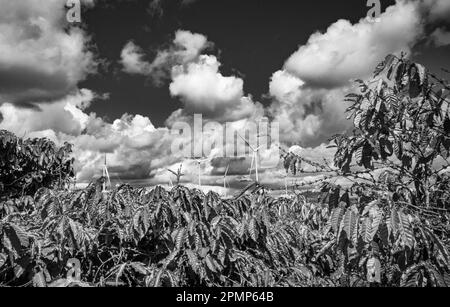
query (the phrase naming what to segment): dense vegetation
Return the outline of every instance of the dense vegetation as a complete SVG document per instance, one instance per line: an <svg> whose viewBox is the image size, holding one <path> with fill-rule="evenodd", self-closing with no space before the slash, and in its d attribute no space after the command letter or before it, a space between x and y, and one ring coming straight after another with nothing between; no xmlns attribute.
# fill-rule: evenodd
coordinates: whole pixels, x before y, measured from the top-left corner
<svg viewBox="0 0 450 307"><path fill-rule="evenodd" d="M6 132L1 132L0 175L0 284L4 286L237 286L450 286L449 220L450 186L448 169L450 124L447 83L429 74L422 66L390 55L377 68L372 82L357 81L362 91L347 97L352 104L348 111L355 124L353 134L333 137L337 148L334 167L305 159L292 153L283 154L286 169L295 174L301 172L305 163L332 174L321 180L317 199L307 198L297 191L288 197L273 198L265 187L256 184L234 199L224 200L214 193L206 194L177 185L170 192L158 186L151 190L133 188L125 184L107 193L102 193L102 179L93 182L83 191L69 191L65 188L73 175L69 144L60 149L47 140L21 140ZM345 189L326 179L344 177L354 180L354 185Z"/></svg>
<svg viewBox="0 0 450 307"><path fill-rule="evenodd" d="M54 143L46 139L30 139L24 140L7 131L0 131L0 194L2 198L14 198L25 195L33 195L40 187L57 188L61 188L66 187L70 180L74 176L73 169L74 159L70 157L72 150L72 146L66 143L63 147L57 148Z"/></svg>

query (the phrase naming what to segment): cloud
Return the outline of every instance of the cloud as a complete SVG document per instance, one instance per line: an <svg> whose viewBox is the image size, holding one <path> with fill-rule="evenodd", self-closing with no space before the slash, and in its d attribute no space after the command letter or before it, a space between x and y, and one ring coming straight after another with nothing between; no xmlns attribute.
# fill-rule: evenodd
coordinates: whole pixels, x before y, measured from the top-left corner
<svg viewBox="0 0 450 307"><path fill-rule="evenodd" d="M274 73L271 79L269 86L269 91L270 95L279 101L282 101L286 103L293 103L297 101L301 94L301 88L305 83L300 79L284 70L281 70Z"/></svg>
<svg viewBox="0 0 450 307"><path fill-rule="evenodd" d="M137 115L134 116L126 114L119 119L117 119L111 124L97 118L92 118L93 125L88 126L85 133L74 138L70 139L76 149L78 178L81 180L89 180L94 176L98 176L103 159L103 153L107 153L108 164L110 175L115 179L136 179L149 178L151 171L182 160L182 156L171 153L171 145L174 138L169 129L165 128L155 128L148 117Z"/></svg>
<svg viewBox="0 0 450 307"><path fill-rule="evenodd" d="M177 59L182 63L187 63L192 61L196 59L200 54L204 50L214 45L206 39L208 38L202 34L194 33L189 31L179 30L175 33L175 38L173 42L174 46L170 53L173 53L173 57Z"/></svg>
<svg viewBox="0 0 450 307"><path fill-rule="evenodd" d="M186 66L180 65L173 68L172 75L172 82L170 85L170 92L172 96L178 97L184 102L184 113L190 114L197 113L203 114L204 117L220 121L233 121L248 117L258 111L259 105L254 103L251 98L244 96L243 80L234 76L223 76L219 71L220 63L215 56L201 55L198 61L190 63Z"/></svg>
<svg viewBox="0 0 450 307"><path fill-rule="evenodd" d="M279 123L280 127L280 142L287 144L300 144L303 146L317 146L328 140L333 134L345 132L350 127L351 123L346 120L345 114L346 104L343 100L346 92L348 92L349 88L339 88L330 90L326 89L317 89L305 86L303 81L285 71L277 71L272 77L270 85L270 95L275 99L268 111L275 121Z"/></svg>
<svg viewBox="0 0 450 307"><path fill-rule="evenodd" d="M191 182L198 183L199 165L193 160L185 160L185 161L166 166L166 167L153 170L151 179L154 184L169 184L171 181L175 184L176 178L168 169L172 170L176 172L182 164L182 173L185 175L181 177L181 183L184 184ZM209 174L211 173L212 167L210 163L204 163L200 165L200 173L202 184L207 184L207 185L215 183L211 179Z"/></svg>
<svg viewBox="0 0 450 307"><path fill-rule="evenodd" d="M89 119L89 115L85 114L82 110L89 106L90 102L97 98L102 98L86 88L78 91L78 92L50 104L45 102L37 105L39 109L22 109L15 105L8 103L0 105L0 112L4 118L0 123L0 128L11 131L20 136L27 136L32 132L51 130L57 133L62 133L70 135L79 135L87 126Z"/></svg>
<svg viewBox="0 0 450 307"><path fill-rule="evenodd" d="M0 103L7 102L14 104L29 105L35 102L58 100L76 89L78 82L85 79L88 74L95 72L96 64L94 55L89 49L89 38L81 28L66 28L64 1L57 0L39 1L28 0L16 1L0 0Z"/></svg>
<svg viewBox="0 0 450 307"><path fill-rule="evenodd" d="M450 1L446 0L422 0L421 5L427 15L428 19L433 22L438 21L448 21L450 17Z"/></svg>
<svg viewBox="0 0 450 307"><path fill-rule="evenodd" d="M405 52L411 54L414 46L424 37L424 33L429 30L424 26L431 24L436 17L437 12L444 12L449 2L437 0L409 1L398 0L395 5L388 7L380 17L380 22L373 22L365 18L354 24L346 20L339 20L328 27L324 33L317 32L311 35L306 44L301 46L286 61L283 68L273 74L269 86L269 93L274 100L268 111L274 119L280 123L281 140L287 144L299 143L303 146L314 147L327 142L332 135L347 131L353 124L346 119L345 110L348 106L343 100L347 93L356 91L349 80L358 78L365 79L370 77L375 67L384 59L387 54ZM431 36L437 45L445 42L445 32L438 30Z"/></svg>
<svg viewBox="0 0 450 307"><path fill-rule="evenodd" d="M151 77L156 85L161 85L164 79L171 78L169 89L172 96L177 97L184 103L184 108L174 112L166 122L178 121L189 117L195 113L201 113L206 118L222 121L233 121L248 117L257 112L261 113L263 108L259 103L253 103L251 96L244 96L244 81L240 78L233 76L223 76L219 70L221 64L215 56L201 53L214 45L204 35L183 30L177 30L170 47L158 51L156 56L152 62L147 61L144 51L133 42L127 42L121 53L121 63L125 72L132 74L138 74Z"/></svg>
<svg viewBox="0 0 450 307"><path fill-rule="evenodd" d="M87 49L91 41L84 31L78 28L66 28L64 4L57 0L50 0L44 3L27 0L18 3L0 0L2 7L0 14L0 100L0 129L6 129L24 137L46 137L61 146L65 141L74 144L75 167L78 181L88 181L100 174L106 152L110 174L113 178L122 180L153 177L155 171L185 160L183 156L171 152L171 146L175 137L168 128L156 128L147 116L126 114L110 122L87 110L94 101L107 98L88 89L79 89L78 84L90 73L94 72L96 63L92 52ZM152 62L148 61L143 50L131 41L125 46L121 55L122 64L127 73L148 75L157 80L164 78L172 78L171 94L182 99L186 107L180 114L189 117L193 111L201 111L207 117L223 120L235 120L263 113L262 105L254 103L251 98L243 94L243 80L233 76L224 76L219 71L220 64L216 57L201 54L213 45L205 36L187 31L178 30L169 48L159 50ZM205 135L208 140L215 140L219 136L213 133ZM203 170L206 174L215 169L210 163ZM82 2L92 7L94 1ZM199 86L204 81L208 88ZM22 108L32 103L33 108Z"/></svg>
<svg viewBox="0 0 450 307"><path fill-rule="evenodd" d="M121 117L109 122L93 113L86 112L88 108L95 100L106 98L88 89L77 89L77 82L71 91L53 101L43 100L35 103L35 108L24 109L13 103L5 103L0 106L1 121L0 129L6 129L25 137L46 137L61 145L64 141L74 144L74 155L77 159L75 165L78 181L86 181L100 175L105 152L107 156L109 170L112 177L120 180L146 178L154 176L154 171L185 160L181 153L171 153L171 146L176 136L167 128L156 128L148 117L139 114L135 115L125 114ZM133 42L128 43L122 52L122 63L128 72L155 76L158 72L165 72L172 79L171 94L181 98L187 108L174 113L174 119L180 119L184 116L189 119L194 111L204 113L206 119L236 120L263 113L262 105L254 103L250 97L243 95L243 79L232 76L223 76L219 71L220 64L215 57L200 54L212 44L203 35L180 30L176 32L171 46L158 52L153 62L147 62L144 52ZM218 134L211 133L205 135L205 139L212 141L219 138ZM203 171L208 172L214 168L208 164ZM192 142L188 137L184 142ZM200 139L193 139L198 143Z"/></svg>
<svg viewBox="0 0 450 307"><path fill-rule="evenodd" d="M149 178L152 169L156 169L182 160L182 156L171 153L171 145L174 137L168 128L155 128L148 117L140 115L130 115L126 114L110 123L99 117L94 113L86 113L86 108L96 99L105 98L87 89L82 89L77 92L51 104L46 103L38 104L39 109L24 109L10 103L6 103L0 106L1 121L0 128L14 132L18 136L27 138L40 137L47 137L59 145L68 142L74 145L75 168L78 181L88 181L100 175L105 152L107 154L111 177L124 179Z"/></svg>
<svg viewBox="0 0 450 307"><path fill-rule="evenodd" d="M255 172L253 168L251 176L249 176L250 166L250 159L240 158L213 158L211 162L201 166L201 180L204 189L209 190L213 189L218 191L222 195L232 195L239 192L249 184L249 180L255 179ZM263 169L259 169L259 175L260 183L274 190L285 190L284 181L286 177L286 173L281 164L276 167ZM326 144L313 148L304 148L297 146L288 149L307 159L322 163L330 163L333 158L335 149L326 148ZM184 161L182 171L185 176L181 179L182 184L197 188L196 184L198 181L198 165L193 161ZM149 182L152 184L158 184L169 185L170 181L174 182L175 178L165 167L154 171L154 174ZM318 174L303 177L302 175L294 176L289 173L287 178L289 189L295 182L310 181L317 179ZM316 171L314 167L304 164L302 167L304 171ZM223 189L224 173L228 167L228 172L226 177L227 189ZM178 169L180 163L177 163L167 168L174 170ZM277 154L268 150L266 154ZM190 182L194 183L189 185Z"/></svg>
<svg viewBox="0 0 450 307"><path fill-rule="evenodd" d="M342 101L345 94L353 89L347 80L358 77L365 79L388 52L410 51L424 32L424 22L442 20L448 1L424 0L420 2L399 1L382 15L381 23L370 23L364 19L355 24L342 20L330 25L326 32L313 34L305 45L300 47L270 79L269 92L274 102L266 109L244 91L244 80L238 76L224 74L219 59L206 53L213 45L205 35L182 30L177 31L168 47L156 51L152 59L136 42L130 41L123 48L120 61L126 73L147 76L158 86L168 81L170 94L182 100L183 108L176 111L167 119L167 126L171 127L175 121L183 120L191 124L193 113L201 113L206 121L231 122L232 128L242 132L248 122L258 120L266 113L280 124L281 142L288 146L299 143L302 147L290 148L307 158L320 160L324 157L331 159L334 151L326 148L328 138L335 133L346 131L352 124L345 119L346 104ZM16 3L0 0L1 8L0 17L0 96L5 103L0 106L0 129L6 129L27 137L47 137L60 144L66 141L74 144L78 181L87 181L100 175L105 152L111 177L116 180L137 179L148 179L153 183L167 183L170 176L167 167L176 169L182 161L186 175L184 182L197 182L198 170L196 163L180 154L172 152L171 147L176 137L167 127L157 129L147 116L126 114L110 122L87 111L90 104L103 97L88 89L78 89L78 83L96 69L94 55L88 49L90 38L80 29L70 28L65 32L64 8L54 0L39 3L28 0ZM250 169L250 158L237 158L222 157L213 150L210 161L201 168L203 185L222 186L222 173L230 164L228 184L237 187L247 184L240 181L240 176L247 175ZM282 168L260 169L260 178L264 184L279 185L285 175ZM202 141L213 143L222 140L220 131L210 131L204 134L204 139L185 137L182 142L198 144ZM261 159L278 158L275 146L260 152ZM432 35L436 44L443 41L444 27ZM35 103L35 109L19 107L28 103ZM156 7L162 7L162 1L154 1ZM225 139L225 146L234 146L230 141ZM184 0L177 4L192 2Z"/></svg>
<svg viewBox="0 0 450 307"><path fill-rule="evenodd" d="M440 47L450 45L450 32L445 30L444 28L438 28L431 34L430 38L430 42L436 46L436 47Z"/></svg>
<svg viewBox="0 0 450 307"><path fill-rule="evenodd" d="M151 64L143 60L144 54L143 50L133 42L131 41L126 44L121 52L121 63L123 66L123 71L130 74L139 74L146 75L151 73Z"/></svg>
<svg viewBox="0 0 450 307"><path fill-rule="evenodd" d="M396 5L389 7L380 17L382 21L378 23L363 19L353 25L348 20L340 20L332 24L325 33L318 32L311 35L307 43L299 48L286 62L284 66L285 70L310 85L321 87L336 87L346 85L351 78L364 78L370 75L375 67L388 53L410 52L411 48L422 33L421 19L416 3L399 1Z"/></svg>
<svg viewBox="0 0 450 307"><path fill-rule="evenodd" d="M145 60L145 54L143 50L132 41L128 42L124 47L121 53L121 58L120 62L123 67L123 71L130 74L138 74L150 77L155 85L162 85L164 80L170 77L171 70L174 66L186 64L196 60L205 49L209 48L214 45L206 39L208 38L201 34L183 30L177 30L170 46L166 49L159 50L152 62Z"/></svg>
<svg viewBox="0 0 450 307"><path fill-rule="evenodd" d="M334 134L347 131L353 124L346 119L344 96L348 93L356 90L349 81L355 78L368 78L377 64L389 53L411 52L414 45L425 36L424 21L429 22L434 14L431 13L440 2L422 2L398 1L395 5L390 7L382 14L380 23L372 23L364 18L354 25L345 20L340 20L330 26L325 33L316 33L287 60L283 68L273 74L269 86L269 93L274 102L265 111L259 103L253 103L253 99L244 93L243 79L235 76L226 76L220 72L220 62L215 56L203 54L202 48L193 48L194 57L178 57L177 61L169 60L173 51L161 50L152 63L164 63L163 67L171 67L171 82L169 88L171 95L180 99L185 107L174 112L166 121L169 128L176 121L192 122L192 114L201 112L206 120L229 121L237 128L248 118L258 119L266 112L280 124L280 141L286 145L301 144L299 153L306 158L322 161L325 156L331 162L334 153L333 149L326 148L329 138ZM250 159L216 157L202 169L202 181L204 185L215 186L222 185L221 175L230 164L229 182L236 187L242 185L238 177L249 173ZM284 176L282 169L261 169L261 182L277 185ZM165 166L152 170L153 182L168 182L171 177ZM195 182L197 172L196 163L185 161L186 172L190 174L185 177L186 181ZM214 132L203 136L210 143L220 138ZM271 150L265 150L261 155L270 156ZM177 168L179 164L173 164L173 169ZM189 58L185 61L179 60L179 58Z"/></svg>

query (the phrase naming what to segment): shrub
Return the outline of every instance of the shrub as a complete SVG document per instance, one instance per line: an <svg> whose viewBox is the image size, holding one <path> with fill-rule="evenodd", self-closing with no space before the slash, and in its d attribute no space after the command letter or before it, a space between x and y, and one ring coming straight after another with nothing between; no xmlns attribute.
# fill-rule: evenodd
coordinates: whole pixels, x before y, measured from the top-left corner
<svg viewBox="0 0 450 307"><path fill-rule="evenodd" d="M329 174L317 180L321 185L317 201L300 193L288 197L272 198L267 188L255 183L230 200L221 199L217 193L204 193L178 186L169 191L159 187L150 190L121 186L107 193L102 192L102 179L93 182L84 190L70 191L59 188L71 178L73 160L69 159L70 145L57 150L54 144L46 140L23 141L6 132L1 132L2 159L1 178L4 183L0 203L0 285L21 286L250 286L450 286L449 219L449 190L448 171L436 168L436 160L448 160L448 138L449 112L446 97L448 86L418 65L401 58L390 56L376 69L374 80L368 83L359 80L361 93L346 97L354 103L348 110L355 123L354 134L336 136L335 168L289 153L284 154L284 167L295 174L302 171L302 164L306 163ZM328 181L339 176L350 178L355 183L345 189ZM430 82L431 77L439 82L440 89ZM72 268L66 273L68 263Z"/></svg>
<svg viewBox="0 0 450 307"><path fill-rule="evenodd" d="M29 139L25 140L18 138L13 134L7 131L2 130L0 133L0 200L9 199L24 195L33 196L40 187L57 188L61 188L68 184L74 175L73 168L74 159L70 157L72 150L72 145L65 143L62 148L57 148L55 144L47 139Z"/></svg>

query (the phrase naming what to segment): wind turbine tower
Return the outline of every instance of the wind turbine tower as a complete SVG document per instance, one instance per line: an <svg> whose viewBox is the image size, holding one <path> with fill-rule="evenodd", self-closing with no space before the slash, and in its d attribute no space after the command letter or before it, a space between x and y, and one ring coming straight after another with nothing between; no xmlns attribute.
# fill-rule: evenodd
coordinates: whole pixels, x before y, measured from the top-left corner
<svg viewBox="0 0 450 307"><path fill-rule="evenodd" d="M102 175L105 180L103 182L102 192L104 193L108 193L108 191L107 184L111 189L111 183L109 174L107 166L107 162L106 153L104 155L104 164L102 170Z"/></svg>

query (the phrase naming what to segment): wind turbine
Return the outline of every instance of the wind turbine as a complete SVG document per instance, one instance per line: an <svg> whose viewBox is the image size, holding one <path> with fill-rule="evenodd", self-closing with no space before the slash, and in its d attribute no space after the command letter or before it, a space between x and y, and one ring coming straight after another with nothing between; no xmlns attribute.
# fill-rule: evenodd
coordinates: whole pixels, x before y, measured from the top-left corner
<svg viewBox="0 0 450 307"><path fill-rule="evenodd" d="M107 166L106 153L104 155L104 164L102 170L102 175L105 179L103 182L102 191L103 193L107 193L108 192L107 187L107 181L110 189L111 185L111 183L109 174Z"/></svg>
<svg viewBox="0 0 450 307"><path fill-rule="evenodd" d="M71 191L75 191L76 189L77 182L76 175L73 181L73 185L71 189Z"/></svg>
<svg viewBox="0 0 450 307"><path fill-rule="evenodd" d="M182 178L185 174L182 173L182 168L183 164L180 164L179 168L178 168L177 172L174 171L170 169L166 169L174 175L176 176L176 184L179 185L181 180L181 176Z"/></svg>
<svg viewBox="0 0 450 307"><path fill-rule="evenodd" d="M227 181L226 183L227 175L229 170L230 164L228 164L224 174L223 181L224 187L224 191L226 197L227 185Z"/></svg>
<svg viewBox="0 0 450 307"><path fill-rule="evenodd" d="M284 179L285 185L285 196L288 197L288 185L287 181L288 173L287 171Z"/></svg>
<svg viewBox="0 0 450 307"><path fill-rule="evenodd" d="M253 168L253 165L255 165L255 176L256 182L259 182L258 169L258 153L262 146L262 145L256 148L250 145L250 143L238 133L239 137L246 143L253 152L252 157L250 170L250 174L249 174L251 177L251 172ZM258 136L259 138L259 135Z"/></svg>
<svg viewBox="0 0 450 307"><path fill-rule="evenodd" d="M209 158L200 157L198 158L194 158L194 160L198 165L198 184L200 188L201 186L201 164L206 162L210 160Z"/></svg>

